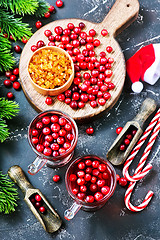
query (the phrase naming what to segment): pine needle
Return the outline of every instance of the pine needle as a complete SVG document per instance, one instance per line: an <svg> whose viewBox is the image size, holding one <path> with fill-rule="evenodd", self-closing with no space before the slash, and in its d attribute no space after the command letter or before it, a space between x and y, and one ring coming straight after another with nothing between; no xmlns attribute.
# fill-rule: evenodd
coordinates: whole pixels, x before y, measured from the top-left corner
<svg viewBox="0 0 160 240"><path fill-rule="evenodd" d="M18 192L16 188L14 188L14 184L6 177L9 175L3 175L1 171L0 172L0 213L4 212L4 214L8 214L15 211L15 207L17 206Z"/></svg>
<svg viewBox="0 0 160 240"><path fill-rule="evenodd" d="M4 71L2 70L6 71L13 68L14 64L15 64L15 60L12 53L11 52L11 45L8 39L4 38L2 34L0 32L0 72Z"/></svg>
<svg viewBox="0 0 160 240"><path fill-rule="evenodd" d="M44 14L48 11L49 7L49 5L46 1L42 0L38 0L38 4L39 4L37 11L35 12L35 16L38 17L44 16Z"/></svg>
<svg viewBox="0 0 160 240"><path fill-rule="evenodd" d="M1 144L5 139L6 141L6 139L9 135L9 130L5 120L0 119L0 140Z"/></svg>
<svg viewBox="0 0 160 240"><path fill-rule="evenodd" d="M14 39L15 40L19 39L20 40L24 37L28 39L32 34L31 29L30 27L29 29L29 24L25 23L22 22L22 18L15 18L15 16L8 12L4 9L0 9L0 24L1 32L3 33L7 33L9 37L11 34Z"/></svg>
<svg viewBox="0 0 160 240"><path fill-rule="evenodd" d="M8 100L4 98L0 98L0 118L10 119L15 116L16 116L19 111L19 106L16 102Z"/></svg>

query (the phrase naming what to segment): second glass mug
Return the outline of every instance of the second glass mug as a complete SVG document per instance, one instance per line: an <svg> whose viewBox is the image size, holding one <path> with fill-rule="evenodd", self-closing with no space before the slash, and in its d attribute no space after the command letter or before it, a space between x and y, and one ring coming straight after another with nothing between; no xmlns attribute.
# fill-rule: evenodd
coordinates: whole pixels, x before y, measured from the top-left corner
<svg viewBox="0 0 160 240"><path fill-rule="evenodd" d="M78 129L75 121L67 114L63 112L56 110L47 110L49 111L45 111L37 115L31 122L28 129L28 140L30 145L32 149L36 154L37 156L33 163L31 163L28 167L28 173L32 175L36 174L46 163L48 167L52 167L54 168L63 166L69 162L73 156L75 147L77 143L78 137ZM49 117L53 116L54 115L58 116L58 118L63 118L67 120L67 122L71 124L72 128L72 133L74 137L72 141L71 142L71 147L64 153L57 156L47 156L43 154L44 153L38 151L32 141L32 130L36 128L36 123L41 121L43 117L49 116ZM39 138L41 137L40 135Z"/></svg>

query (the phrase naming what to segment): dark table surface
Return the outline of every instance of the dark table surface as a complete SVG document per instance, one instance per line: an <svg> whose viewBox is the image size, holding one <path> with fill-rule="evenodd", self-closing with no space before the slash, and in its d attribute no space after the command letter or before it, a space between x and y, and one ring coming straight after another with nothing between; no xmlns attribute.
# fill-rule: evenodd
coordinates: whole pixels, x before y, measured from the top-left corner
<svg viewBox="0 0 160 240"><path fill-rule="evenodd" d="M124 201L124 194L126 189L117 185L115 193L102 209L95 212L87 212L80 210L77 214L74 219L69 222L64 219L63 214L66 209L72 204L72 199L68 196L65 184L64 177L67 166L56 169L45 167L36 175L32 176L27 173L27 165L32 162L35 156L28 143L27 136L27 129L30 122L37 113L28 102L22 90L19 92L14 92L16 96L15 100L20 104L20 111L19 115L9 122L11 133L10 138L0 145L1 160L0 167L5 174L12 165L20 165L35 188L39 188L58 212L63 220L63 224L60 230L54 234L49 234L45 232L40 224L36 219L23 200L23 194L19 190L19 197L18 206L15 212L9 215L0 214L0 239L5 240L26 240L31 239L48 240L50 239L63 240L101 240L156 240L160 239L160 230L159 226L160 218L160 209L159 205L160 199L160 177L159 172L160 160L160 138L158 138L149 157L148 162L152 162L153 168L149 174L137 185L132 197L131 202L136 205L143 201L144 197L149 190L154 191L154 196L147 208L141 212L137 213L130 212L125 206ZM78 124L79 132L78 143L75 152L74 158L87 154L95 154L105 158L107 151L116 137L115 129L119 126L124 126L126 122L134 118L144 99L148 97L154 98L159 106L159 99L160 91L159 87L160 81L152 86L144 83L144 90L139 94L134 94L128 86L128 79L126 81L123 91L116 105L109 112L105 112L94 119L90 119L89 123ZM160 2L156 0L151 1L147 0L140 0L140 11L137 20L117 37L119 43L127 60L130 57L141 47L151 43L158 43L160 39ZM95 22L101 22L113 4L114 0L66 0L64 7L60 9L48 19L42 19L43 24L59 19L66 18L80 18L89 20ZM35 23L38 19L31 17L25 17L24 21L29 22L34 31L36 32ZM94 136L87 136L85 132L86 128L91 125L95 131ZM7 91L3 86L3 81L6 77L1 75L1 96L5 96ZM60 183L53 183L52 176L58 173L62 179ZM122 176L122 167L116 167L116 172ZM152 115L145 125L146 127L153 116ZM18 65L20 55L16 55ZM55 5L55 0L48 3ZM136 163L131 166L133 170L137 163ZM22 47L25 46L19 42Z"/></svg>

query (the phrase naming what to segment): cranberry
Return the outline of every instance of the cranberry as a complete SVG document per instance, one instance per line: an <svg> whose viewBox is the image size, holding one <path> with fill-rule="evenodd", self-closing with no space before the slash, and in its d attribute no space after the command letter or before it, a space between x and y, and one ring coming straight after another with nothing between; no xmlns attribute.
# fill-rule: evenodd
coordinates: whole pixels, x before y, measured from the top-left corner
<svg viewBox="0 0 160 240"><path fill-rule="evenodd" d="M58 175L54 175L53 177L53 181L56 182L58 182L60 180L60 176Z"/></svg>
<svg viewBox="0 0 160 240"><path fill-rule="evenodd" d="M97 39L96 38L93 42L93 44L96 48L97 47L100 45L100 41Z"/></svg>
<svg viewBox="0 0 160 240"><path fill-rule="evenodd" d="M78 102L78 107L81 108L83 108L85 105L85 103L81 101Z"/></svg>
<svg viewBox="0 0 160 240"><path fill-rule="evenodd" d="M44 206L41 206L39 209L39 210L42 214L45 213L46 210Z"/></svg>
<svg viewBox="0 0 160 240"><path fill-rule="evenodd" d="M91 43L87 43L86 46L86 50L88 50L89 51L94 49L94 45Z"/></svg>
<svg viewBox="0 0 160 240"><path fill-rule="evenodd" d="M16 81L13 83L13 87L15 90L19 90L21 87L20 83Z"/></svg>
<svg viewBox="0 0 160 240"><path fill-rule="evenodd" d="M72 188L72 192L75 196L79 191L79 189L78 188L74 188L73 190Z"/></svg>
<svg viewBox="0 0 160 240"><path fill-rule="evenodd" d="M89 187L91 192L96 192L98 188L96 184L91 184L90 187Z"/></svg>
<svg viewBox="0 0 160 240"><path fill-rule="evenodd" d="M79 178L83 178L85 175L84 171L79 171L78 170L77 175Z"/></svg>
<svg viewBox="0 0 160 240"><path fill-rule="evenodd" d="M71 30L75 29L74 28L74 24L72 23L68 23L67 27Z"/></svg>
<svg viewBox="0 0 160 240"><path fill-rule="evenodd" d="M99 187L103 187L105 184L105 180L101 179L103 180L99 179L97 182L97 184Z"/></svg>
<svg viewBox="0 0 160 240"><path fill-rule="evenodd" d="M54 30L57 35L61 35L63 32L63 28L59 26L57 26L57 28L56 26Z"/></svg>
<svg viewBox="0 0 160 240"><path fill-rule="evenodd" d="M91 71L91 75L96 78L97 76L98 78L99 73L100 72L96 69L95 69Z"/></svg>
<svg viewBox="0 0 160 240"><path fill-rule="evenodd" d="M40 208L42 206L42 202L35 202L35 206L36 208Z"/></svg>
<svg viewBox="0 0 160 240"><path fill-rule="evenodd" d="M79 35L81 32L81 28L80 27L76 27L73 29L74 33Z"/></svg>
<svg viewBox="0 0 160 240"><path fill-rule="evenodd" d="M104 172L102 175L103 179L105 179L105 180L109 178L109 176L107 172Z"/></svg>
<svg viewBox="0 0 160 240"><path fill-rule="evenodd" d="M93 108L97 107L97 102L94 100L90 102L90 106Z"/></svg>
<svg viewBox="0 0 160 240"><path fill-rule="evenodd" d="M11 75L10 78L10 79L13 83L17 78L15 75Z"/></svg>
<svg viewBox="0 0 160 240"><path fill-rule="evenodd" d="M51 128L52 132L57 132L55 133L59 132L60 128L60 125L56 123L53 123L50 128ZM52 120L51 119L51 121L52 121Z"/></svg>
<svg viewBox="0 0 160 240"><path fill-rule="evenodd" d="M90 160L86 160L85 162L86 166L91 166L92 165L92 161Z"/></svg>
<svg viewBox="0 0 160 240"><path fill-rule="evenodd" d="M127 134L126 137L127 138L130 140L132 139L132 135L131 134Z"/></svg>
<svg viewBox="0 0 160 240"><path fill-rule="evenodd" d="M4 38L8 38L8 34L6 33L4 33L3 36Z"/></svg>
<svg viewBox="0 0 160 240"><path fill-rule="evenodd" d="M132 135L135 135L137 131L138 130L133 130L132 133Z"/></svg>
<svg viewBox="0 0 160 240"><path fill-rule="evenodd" d="M92 94L93 88L92 86L89 86L87 90L87 92L90 96ZM89 97L89 99L90 99L90 98Z"/></svg>
<svg viewBox="0 0 160 240"><path fill-rule="evenodd" d="M56 2L56 6L59 8L63 6L63 1L61 0L57 0Z"/></svg>
<svg viewBox="0 0 160 240"><path fill-rule="evenodd" d="M63 136L62 137L66 135L66 131L64 129L60 129L59 134L59 136Z"/></svg>
<svg viewBox="0 0 160 240"><path fill-rule="evenodd" d="M102 81L106 80L105 79L105 75L102 73L100 73L98 77L99 80ZM102 83L103 83L104 82L102 82Z"/></svg>
<svg viewBox="0 0 160 240"><path fill-rule="evenodd" d="M106 69L105 74L106 77L109 78L111 77L113 73L112 70L108 69ZM108 85L109 89L111 88L109 87Z"/></svg>
<svg viewBox="0 0 160 240"><path fill-rule="evenodd" d="M72 181L76 181L77 180L77 176L75 174L71 174L69 177L69 180Z"/></svg>
<svg viewBox="0 0 160 240"><path fill-rule="evenodd" d="M80 82L81 84L81 79L79 77L75 77L77 78L74 78L74 84L79 85Z"/></svg>
<svg viewBox="0 0 160 240"><path fill-rule="evenodd" d="M110 63L106 63L105 68L107 69L111 69L111 67L112 67Z"/></svg>
<svg viewBox="0 0 160 240"><path fill-rule="evenodd" d="M98 192L94 194L94 197L96 201L100 201L103 197L103 194L99 192Z"/></svg>
<svg viewBox="0 0 160 240"><path fill-rule="evenodd" d="M79 86L80 89L85 92L87 91L88 87L86 84L82 83L80 83Z"/></svg>
<svg viewBox="0 0 160 240"><path fill-rule="evenodd" d="M48 11L49 9L50 14L51 13L55 11L55 7L51 5L50 5Z"/></svg>
<svg viewBox="0 0 160 240"><path fill-rule="evenodd" d="M36 24L35 24L37 29L41 28L42 27L42 23L39 21L37 21Z"/></svg>
<svg viewBox="0 0 160 240"><path fill-rule="evenodd" d="M15 45L17 46L14 46L14 50L16 53L20 53L22 50L20 46L19 45Z"/></svg>
<svg viewBox="0 0 160 240"><path fill-rule="evenodd" d="M49 156L53 153L52 152L51 148L47 147L45 147L43 153L45 156Z"/></svg>
<svg viewBox="0 0 160 240"><path fill-rule="evenodd" d="M110 90L115 88L115 85L113 83L109 83L108 86L108 87Z"/></svg>
<svg viewBox="0 0 160 240"><path fill-rule="evenodd" d="M78 178L77 180L77 184L81 186L84 185L85 181L84 178Z"/></svg>
<svg viewBox="0 0 160 240"><path fill-rule="evenodd" d="M59 136L60 135L56 132L52 133L52 135L53 139L57 139Z"/></svg>
<svg viewBox="0 0 160 240"><path fill-rule="evenodd" d="M105 57L106 55L106 53L104 52L100 52L99 56L100 54L100 57Z"/></svg>
<svg viewBox="0 0 160 240"><path fill-rule="evenodd" d="M97 176L99 175L99 170L97 169L93 169L92 171L92 175Z"/></svg>
<svg viewBox="0 0 160 240"><path fill-rule="evenodd" d="M19 68L15 68L13 71L14 76L15 75L18 75L19 73Z"/></svg>
<svg viewBox="0 0 160 240"><path fill-rule="evenodd" d="M65 142L63 146L66 150L69 149L70 149L71 145L69 142Z"/></svg>
<svg viewBox="0 0 160 240"><path fill-rule="evenodd" d="M61 37L61 42L64 44L68 44L70 40L69 36L64 35L64 36Z"/></svg>
<svg viewBox="0 0 160 240"><path fill-rule="evenodd" d="M125 145L129 145L130 144L130 140L129 139L125 139L124 141Z"/></svg>
<svg viewBox="0 0 160 240"><path fill-rule="evenodd" d="M105 72L105 68L106 70L105 66L101 65L100 65L98 69L100 72Z"/></svg>
<svg viewBox="0 0 160 240"><path fill-rule="evenodd" d="M123 143L121 146L120 144L120 149L121 151L125 151L126 147Z"/></svg>
<svg viewBox="0 0 160 240"><path fill-rule="evenodd" d="M108 61L106 57L101 57L100 60L100 64L105 65L107 62Z"/></svg>
<svg viewBox="0 0 160 240"><path fill-rule="evenodd" d="M73 40L77 39L78 37L79 36L75 33L73 33L70 35L70 39Z"/></svg>
<svg viewBox="0 0 160 240"><path fill-rule="evenodd" d="M14 41L14 39L12 35L10 35L9 38L11 41Z"/></svg>
<svg viewBox="0 0 160 240"><path fill-rule="evenodd" d="M87 187L85 185L81 185L83 186L80 186L80 191L82 192L86 192L87 191Z"/></svg>
<svg viewBox="0 0 160 240"><path fill-rule="evenodd" d="M55 151L59 150L59 144L55 143L51 144L51 148L54 152Z"/></svg>
<svg viewBox="0 0 160 240"><path fill-rule="evenodd" d="M91 36L95 36L96 35L96 31L93 29L92 28L89 32L90 37Z"/></svg>
<svg viewBox="0 0 160 240"><path fill-rule="evenodd" d="M29 41L28 40L27 38L23 37L21 41L25 44Z"/></svg>
<svg viewBox="0 0 160 240"><path fill-rule="evenodd" d="M88 95L84 93L82 93L80 97L81 101L85 103L86 102L88 101Z"/></svg>
<svg viewBox="0 0 160 240"><path fill-rule="evenodd" d="M32 135L35 136L39 135L38 134L38 130L34 129L32 131Z"/></svg>
<svg viewBox="0 0 160 240"><path fill-rule="evenodd" d="M96 160L92 162L93 169L94 168L98 168L99 164L99 161L96 161Z"/></svg>
<svg viewBox="0 0 160 240"><path fill-rule="evenodd" d="M82 22L80 22L79 25L80 28L83 29L85 28L85 24Z"/></svg>
<svg viewBox="0 0 160 240"><path fill-rule="evenodd" d="M65 100L65 95L63 94L59 94L57 97L58 100L62 102Z"/></svg>
<svg viewBox="0 0 160 240"><path fill-rule="evenodd" d="M85 168L87 169L85 170L87 174L91 174L92 172L92 168L91 167L87 167L89 168Z"/></svg>
<svg viewBox="0 0 160 240"><path fill-rule="evenodd" d="M45 45L44 41L40 40L39 40L36 45L37 45L38 48L40 48L44 46Z"/></svg>
<svg viewBox="0 0 160 240"><path fill-rule="evenodd" d="M100 98L99 97L98 102L101 106L105 105L106 101L104 98Z"/></svg>
<svg viewBox="0 0 160 240"><path fill-rule="evenodd" d="M87 201L85 202L92 203L94 202L94 197L92 195L88 195L85 200Z"/></svg>
<svg viewBox="0 0 160 240"><path fill-rule="evenodd" d="M59 117L59 124L62 126L64 126L67 122L65 118L61 117L60 119Z"/></svg>
<svg viewBox="0 0 160 240"><path fill-rule="evenodd" d="M74 135L70 133L68 135L67 133L67 138L70 142L71 141L74 139Z"/></svg>
<svg viewBox="0 0 160 240"><path fill-rule="evenodd" d="M36 45L32 45L31 48L32 51L34 52L38 49Z"/></svg>
<svg viewBox="0 0 160 240"><path fill-rule="evenodd" d="M107 52L110 53L114 50L113 49L111 46L107 46L106 49Z"/></svg>
<svg viewBox="0 0 160 240"><path fill-rule="evenodd" d="M40 195L38 194L36 194L35 199L36 201L40 202L42 199Z"/></svg>
<svg viewBox="0 0 160 240"><path fill-rule="evenodd" d="M71 33L70 29L67 28L63 30L63 34L69 36Z"/></svg>
<svg viewBox="0 0 160 240"><path fill-rule="evenodd" d="M73 48L73 51L72 51L74 55L76 55L80 54L80 49L78 48ZM79 71L79 70L78 69L78 71Z"/></svg>
<svg viewBox="0 0 160 240"><path fill-rule="evenodd" d="M72 129L72 125L70 123L66 123L65 126L65 130L67 131L71 131Z"/></svg>
<svg viewBox="0 0 160 240"><path fill-rule="evenodd" d="M50 144L53 140L53 136L51 135L46 135L45 138L45 140L49 142Z"/></svg>
<svg viewBox="0 0 160 240"><path fill-rule="evenodd" d="M108 59L108 63L111 64L114 62L114 59L110 57Z"/></svg>
<svg viewBox="0 0 160 240"><path fill-rule="evenodd" d="M47 105L51 105L53 103L53 99L51 97L47 97L45 100L45 102Z"/></svg>
<svg viewBox="0 0 160 240"><path fill-rule="evenodd" d="M13 93L12 92L8 92L7 95L8 100L9 99L13 99L14 97Z"/></svg>
<svg viewBox="0 0 160 240"><path fill-rule="evenodd" d="M57 151L53 151L53 155L52 153L53 157L55 157L59 156L59 152Z"/></svg>
<svg viewBox="0 0 160 240"><path fill-rule="evenodd" d="M97 179L95 176L92 176L91 181L92 183L96 183Z"/></svg>
<svg viewBox="0 0 160 240"><path fill-rule="evenodd" d="M50 143L48 141L44 141L43 143L44 147L49 147L50 145Z"/></svg>
<svg viewBox="0 0 160 240"><path fill-rule="evenodd" d="M123 128L121 127L119 127L116 129L116 133L119 135Z"/></svg>
<svg viewBox="0 0 160 240"><path fill-rule="evenodd" d="M80 162L78 165L78 168L82 170L85 168L85 163L84 162Z"/></svg>
<svg viewBox="0 0 160 240"><path fill-rule="evenodd" d="M46 116L42 118L42 123L44 123L46 125L50 123L50 117Z"/></svg>
<svg viewBox="0 0 160 240"><path fill-rule="evenodd" d="M122 177L122 178L119 179L119 185L124 186L126 186L128 182L127 183L127 179Z"/></svg>
<svg viewBox="0 0 160 240"><path fill-rule="evenodd" d="M110 192L110 188L107 186L103 186L101 189L101 193L104 195L106 195Z"/></svg>
<svg viewBox="0 0 160 240"><path fill-rule="evenodd" d="M61 40L61 36L59 35L55 35L54 39L56 39L54 40L59 42Z"/></svg>
<svg viewBox="0 0 160 240"><path fill-rule="evenodd" d="M101 32L102 37L103 36L107 36L108 35L108 31L105 29L104 28Z"/></svg>
<svg viewBox="0 0 160 240"><path fill-rule="evenodd" d="M91 43L93 42L94 38L91 36L87 36L86 38L86 42Z"/></svg>
<svg viewBox="0 0 160 240"><path fill-rule="evenodd" d="M105 164L101 164L98 166L98 170L101 172L105 172L107 168Z"/></svg>
<svg viewBox="0 0 160 240"><path fill-rule="evenodd" d="M76 101L71 101L70 106L72 109L77 109L78 104L77 103Z"/></svg>
<svg viewBox="0 0 160 240"><path fill-rule="evenodd" d="M49 30L45 30L44 33L45 36L48 37L52 35L52 32ZM51 41L50 38L49 40ZM53 37L54 37L54 36L53 35Z"/></svg>
<svg viewBox="0 0 160 240"><path fill-rule="evenodd" d="M6 71L5 74L6 77L10 78L11 74L12 76L12 71Z"/></svg>
<svg viewBox="0 0 160 240"><path fill-rule="evenodd" d="M80 53L80 54L77 55L76 58L78 62L83 62L85 59L84 55ZM76 41L78 40L73 40Z"/></svg>
<svg viewBox="0 0 160 240"><path fill-rule="evenodd" d="M42 129L43 127L43 123L41 122L37 122L36 125L37 130L38 129Z"/></svg>
<svg viewBox="0 0 160 240"><path fill-rule="evenodd" d="M32 143L36 145L39 141L40 140L36 137L33 137L32 139Z"/></svg>
<svg viewBox="0 0 160 240"><path fill-rule="evenodd" d="M46 12L44 15L45 18L49 18L51 16L50 12Z"/></svg>
<svg viewBox="0 0 160 240"><path fill-rule="evenodd" d="M55 43L53 42L48 42L48 46L55 46Z"/></svg>
<svg viewBox="0 0 160 240"><path fill-rule="evenodd" d="M91 179L91 175L88 173L84 175L86 176L84 177L85 181L90 181Z"/></svg>
<svg viewBox="0 0 160 240"><path fill-rule="evenodd" d="M106 92L103 94L103 98L106 100L110 99L111 98L111 94L108 92Z"/></svg>
<svg viewBox="0 0 160 240"><path fill-rule="evenodd" d="M4 80L3 84L4 82L4 86L9 87L13 86L12 85L12 83L9 79L5 79L7 80Z"/></svg>
<svg viewBox="0 0 160 240"><path fill-rule="evenodd" d="M95 64L95 68L99 68L100 67L100 63L98 61L93 64Z"/></svg>
<svg viewBox="0 0 160 240"><path fill-rule="evenodd" d="M65 141L63 137L58 137L57 139L57 143L61 145L64 144L64 140Z"/></svg>
<svg viewBox="0 0 160 240"><path fill-rule="evenodd" d="M49 135L51 131L49 127L45 127L44 129L43 127L43 134L45 135Z"/></svg>
<svg viewBox="0 0 160 240"><path fill-rule="evenodd" d="M86 194L81 192L80 194L80 191L77 195L78 199L83 200L85 196L85 195Z"/></svg>

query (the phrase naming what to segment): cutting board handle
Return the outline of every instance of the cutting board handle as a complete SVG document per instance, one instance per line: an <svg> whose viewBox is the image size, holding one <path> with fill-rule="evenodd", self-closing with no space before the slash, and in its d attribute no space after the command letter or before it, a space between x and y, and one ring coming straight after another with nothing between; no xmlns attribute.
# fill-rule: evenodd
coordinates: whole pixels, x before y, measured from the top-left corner
<svg viewBox="0 0 160 240"><path fill-rule="evenodd" d="M114 36L114 37L116 36L132 23L137 17L139 12L139 4L138 0L117 0L105 18L102 22L101 25L108 30L109 34Z"/></svg>
<svg viewBox="0 0 160 240"><path fill-rule="evenodd" d="M156 103L153 99L149 98L146 98L142 104L140 109L138 113L134 119L132 120L138 122L139 126L142 128L143 125L146 120L156 109Z"/></svg>
<svg viewBox="0 0 160 240"><path fill-rule="evenodd" d="M34 189L34 187L30 184L25 175L23 171L20 166L16 165L15 165L11 167L10 167L8 171L8 174L11 179L18 185L24 194L25 194L28 189Z"/></svg>

